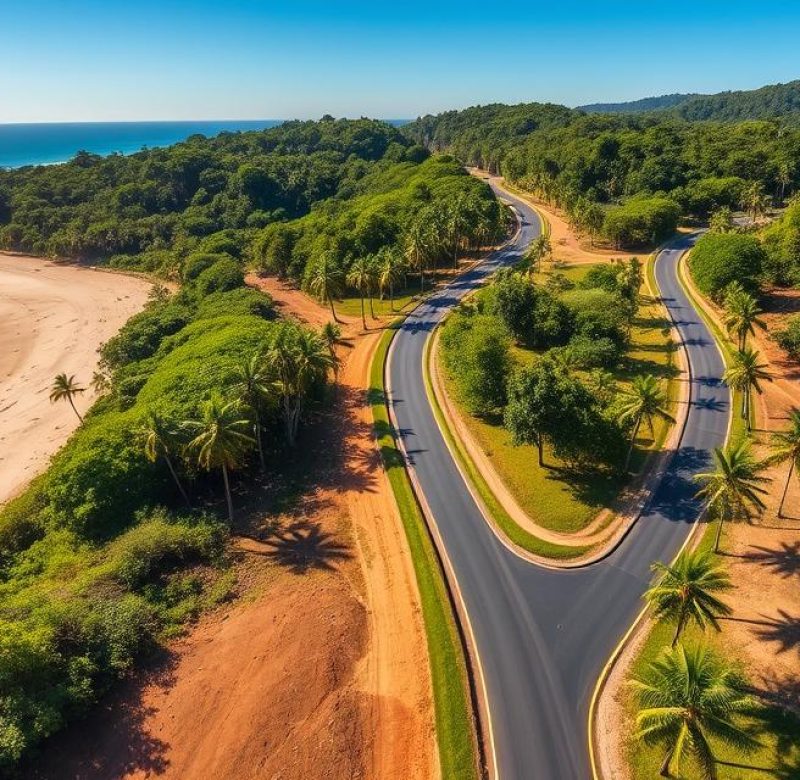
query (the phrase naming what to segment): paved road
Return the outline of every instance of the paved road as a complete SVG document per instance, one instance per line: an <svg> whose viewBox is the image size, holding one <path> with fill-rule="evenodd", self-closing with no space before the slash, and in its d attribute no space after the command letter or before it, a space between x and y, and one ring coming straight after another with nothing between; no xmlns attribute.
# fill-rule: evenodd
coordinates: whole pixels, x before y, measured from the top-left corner
<svg viewBox="0 0 800 780"><path fill-rule="evenodd" d="M607 559L584 569L555 571L535 566L513 554L495 537L469 493L439 431L424 390L422 370L423 346L435 325L459 299L499 267L513 262L541 229L536 213L523 202L512 199L522 216L523 226L515 242L427 301L407 320L397 335L390 356L391 403L406 448L449 555L471 622L485 676L499 778L505 780L586 780L590 775L586 738L587 712L593 688L604 662L641 607L640 597L650 579L649 564L655 559L669 559L681 546L698 512L691 475L709 466L711 449L724 441L730 409L729 392L720 382L724 366L711 335L687 299L676 278L677 259L687 242L661 253L656 266L658 284L688 348L693 375L692 400L685 436L664 480L645 513L621 546Z"/></svg>

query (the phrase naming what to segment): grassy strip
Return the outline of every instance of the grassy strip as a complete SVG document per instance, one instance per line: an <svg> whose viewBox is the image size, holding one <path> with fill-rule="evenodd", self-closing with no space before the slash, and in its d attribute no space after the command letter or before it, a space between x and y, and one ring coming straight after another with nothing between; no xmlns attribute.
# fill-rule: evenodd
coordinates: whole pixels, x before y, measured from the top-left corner
<svg viewBox="0 0 800 780"><path fill-rule="evenodd" d="M390 328L383 334L373 359L370 374L369 400L372 407L375 433L383 462L403 523L411 554L419 589L425 623L434 697L437 736L442 777L462 780L478 780L478 772L471 703L468 687L464 654L440 563L412 488L401 453L397 447L386 404L383 370L387 353L395 330Z"/></svg>
<svg viewBox="0 0 800 780"><path fill-rule="evenodd" d="M534 554L557 560L567 560L579 557L589 550L590 546L569 546L554 544L531 534L519 526L500 503L472 459L465 451L459 437L455 436L432 388L428 368L433 339L429 338L423 359L426 390L439 426L451 449L455 454L462 469L479 495L494 522L499 526L512 542Z"/></svg>

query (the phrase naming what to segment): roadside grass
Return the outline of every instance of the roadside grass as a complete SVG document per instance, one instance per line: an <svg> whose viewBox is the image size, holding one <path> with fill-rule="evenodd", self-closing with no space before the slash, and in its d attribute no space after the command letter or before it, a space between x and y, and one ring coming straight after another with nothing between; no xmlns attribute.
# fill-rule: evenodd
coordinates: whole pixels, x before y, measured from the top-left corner
<svg viewBox="0 0 800 780"><path fill-rule="evenodd" d="M771 777L786 780L800 778L800 718L775 706L757 703L740 722L752 730L761 744L756 751L747 755L710 739L717 762L718 780L739 780ZM650 747L636 739L634 725L638 707L635 695L628 687L622 690L625 720L620 731L627 735L624 745L626 762L635 780L656 777L665 752L662 747ZM631 677L639 677L671 642L674 629L672 624L659 623L654 625L631 667ZM704 632L692 625L685 631L683 640L688 646L704 642L723 658L736 658L738 648L728 643L724 629L718 634L712 630ZM671 775L676 780L703 780L697 767L688 764L681 767L681 773ZM702 534L699 547L707 549L713 548L714 524L710 523L698 531Z"/></svg>
<svg viewBox="0 0 800 780"><path fill-rule="evenodd" d="M604 508L611 508L626 480L609 474L593 472L583 473L564 467L545 446L546 468L538 467L536 448L530 445L515 446L499 418L479 418L468 413L461 402L453 378L443 369L445 388L471 434L493 464L498 474L524 511L538 524L550 530L566 533L582 531ZM667 383L668 406L673 415L676 409L679 386L676 378L679 374L675 357L676 345L671 341L669 321L656 297L643 292L640 308L632 327L630 348L612 373L621 386L629 385L635 375L652 373ZM525 532L504 512L474 465L459 446L463 463L470 461L467 470L480 494L500 525L512 539L530 551L556 558L576 557L589 549L548 545L549 552L542 552L543 542ZM671 424L664 421L657 421L652 439L644 426L636 445L631 463L633 472L639 472L644 466L649 454L663 446ZM547 269L536 275L542 284L550 273L558 272L574 283L583 278L592 266L580 265L551 270ZM525 364L535 360L536 351L514 346L513 354L518 363Z"/></svg>
<svg viewBox="0 0 800 780"><path fill-rule="evenodd" d="M397 322L382 335L373 360L370 375L369 402L372 408L375 433L382 459L403 523L411 554L421 599L423 616L425 623L434 697L436 728L442 777L462 780L477 780L479 775L474 730L465 659L442 569L412 487L388 417L384 383L384 364Z"/></svg>

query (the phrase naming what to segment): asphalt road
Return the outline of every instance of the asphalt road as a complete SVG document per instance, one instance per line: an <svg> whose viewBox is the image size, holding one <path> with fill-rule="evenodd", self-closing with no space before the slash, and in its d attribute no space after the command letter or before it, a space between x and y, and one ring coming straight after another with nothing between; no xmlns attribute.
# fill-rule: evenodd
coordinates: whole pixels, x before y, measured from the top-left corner
<svg viewBox="0 0 800 780"><path fill-rule="evenodd" d="M485 678L498 774L504 780L585 780L590 777L587 740L587 714L593 687L610 653L641 609L641 595L650 582L650 562L670 559L681 546L699 512L692 475L710 465L712 448L724 443L731 403L727 388L721 382L723 363L712 336L677 282L677 260L688 240L660 253L655 270L659 286L687 347L693 375L692 398L685 434L665 478L644 513L620 547L603 561L582 569L557 571L538 567L516 556L495 537L468 491L439 430L424 390L422 367L424 344L434 327L457 301L499 267L513 262L541 229L536 213L524 203L510 198L522 216L523 227L513 244L493 254L487 261L432 297L411 315L397 334L389 357L390 397L399 430L451 562L470 620Z"/></svg>

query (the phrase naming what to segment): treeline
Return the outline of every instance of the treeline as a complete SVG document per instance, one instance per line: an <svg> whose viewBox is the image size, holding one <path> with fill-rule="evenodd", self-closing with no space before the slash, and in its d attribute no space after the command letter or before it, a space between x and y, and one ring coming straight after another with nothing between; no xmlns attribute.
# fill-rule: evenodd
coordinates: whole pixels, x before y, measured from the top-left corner
<svg viewBox="0 0 800 780"><path fill-rule="evenodd" d="M318 122L288 122L269 130L223 134L211 139L198 135L171 147L144 151L129 156L115 155L104 157L82 152L67 164L0 171L0 247L43 255L102 260L118 255L112 264L177 274L181 259L207 236L225 230L236 231L238 245L245 247L253 233L266 225L307 214L314 203L333 197L348 198L358 182L379 160L385 163L418 162L428 156L424 149L415 147L392 126L373 120L337 120L327 117Z"/></svg>
<svg viewBox="0 0 800 780"><path fill-rule="evenodd" d="M782 84L768 85L754 90L728 91L709 95L697 94L672 94L620 103L599 103L582 106L581 110L591 113L621 113L626 114L656 112L661 116L667 115L689 121L739 122L748 120L777 119L795 126L800 124L800 80Z"/></svg>
<svg viewBox="0 0 800 780"><path fill-rule="evenodd" d="M449 151L467 164L503 174L509 182L527 190L544 201L564 209L576 228L594 238L598 236L617 246L629 246L661 240L674 228L679 215L702 220L721 207L748 209L754 188L769 202L782 203L800 185L800 130L788 129L775 122L711 123L689 123L652 115L591 115L551 105L530 104L517 106L488 106L424 117L402 128L409 138L432 149Z"/></svg>
<svg viewBox="0 0 800 780"><path fill-rule="evenodd" d="M235 511L231 486L239 469L263 470L271 480L278 476L301 427L322 400L335 358L332 345L336 333L318 334L291 323L275 320L270 297L242 286L241 269L222 258L198 272L205 261L196 258L186 264L184 285L174 296L159 287L145 310L131 319L102 349L101 370L91 379L102 394L76 432L53 459L50 468L0 512L0 774L4 774L43 739L88 708L116 679L130 671L138 658L204 608L228 596L235 583L225 555L229 525L219 519ZM57 376L50 400L71 402L83 391L90 378Z"/></svg>
<svg viewBox="0 0 800 780"><path fill-rule="evenodd" d="M549 276L547 285L535 284L525 269L501 272L493 283L472 302L461 306L445 323L441 338L443 361L467 410L476 415L501 418L516 443L537 446L540 466L544 464L545 447L569 467L587 470L601 469L616 474L626 471L641 424L647 423L652 435L654 418L670 416L664 411L665 399L656 379L650 376L637 377L629 388L618 384L609 370L617 366L629 344L631 327L637 312L642 273L638 259L593 267L576 286L557 273ZM537 351L532 362L518 362L511 347L515 344Z"/></svg>

